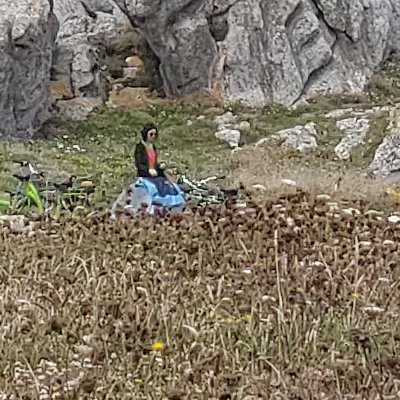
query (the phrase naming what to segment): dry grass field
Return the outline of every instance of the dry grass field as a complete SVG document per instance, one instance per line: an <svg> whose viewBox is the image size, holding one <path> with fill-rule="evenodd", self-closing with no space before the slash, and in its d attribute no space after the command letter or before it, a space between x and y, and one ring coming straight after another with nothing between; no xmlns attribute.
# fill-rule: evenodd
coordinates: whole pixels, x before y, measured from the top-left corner
<svg viewBox="0 0 400 400"><path fill-rule="evenodd" d="M258 205L252 204L245 210L227 208L216 211L201 210L192 214L165 218L143 217L137 220L113 222L101 214L78 218L66 217L56 223L39 219L19 227L5 222L1 232L0 272L1 292L0 392L16 399L397 399L399 394L400 373L399 286L400 278L399 225L361 203L348 206L330 201L326 196L311 196L301 191Z"/></svg>
<svg viewBox="0 0 400 400"><path fill-rule="evenodd" d="M246 400L266 399L327 400L398 399L400 395L400 333L399 316L400 294L400 216L392 215L399 207L385 195L382 183L362 175L385 132L389 117L384 114L374 120L366 146L356 149L352 160L344 162L335 159L333 149L340 139L334 122L323 116L329 109L346 106L341 99L290 111L272 107L265 110L232 109L251 124L247 146L233 154L226 144L215 139L213 118L226 110L213 106L173 103L153 104L134 111L102 110L86 121L59 126L51 136L26 142L2 141L0 156L0 190L8 190L15 185L13 158L29 158L37 161L52 178L62 179L71 174L89 176L98 189L94 196L96 206L80 215L65 214L58 220L37 216L0 218L0 399L37 400L57 399ZM140 127L151 119L160 127L160 150L171 171L185 172L196 178L216 173L226 175L225 184L243 182L252 192L246 210L224 206L214 211L202 209L184 215L161 218L144 216L129 220L110 221L106 209L125 183L133 178L133 149ZM272 144L255 149L249 145L273 132L315 120L323 131L318 150L299 154ZM298 186L284 186L282 179L293 179ZM265 185L265 190L252 191L253 184ZM333 189L339 177L343 177L340 189Z"/></svg>

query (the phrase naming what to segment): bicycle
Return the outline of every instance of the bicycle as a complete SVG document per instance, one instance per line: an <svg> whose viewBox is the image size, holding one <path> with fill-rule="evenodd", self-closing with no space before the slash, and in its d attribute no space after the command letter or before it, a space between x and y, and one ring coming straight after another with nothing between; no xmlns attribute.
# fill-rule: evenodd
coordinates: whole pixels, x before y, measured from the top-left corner
<svg viewBox="0 0 400 400"><path fill-rule="evenodd" d="M95 186L76 187L75 185L77 178L75 175L70 176L65 182L60 183L52 182L45 178L45 173L38 170L31 162L23 160L13 160L14 162L20 164L23 168L21 172L12 175L20 181L15 190L5 192L9 194L10 200L0 199L0 209L6 209L10 212L15 213L23 213L31 210L35 205L40 214L48 214L54 210L58 216L63 209L73 211L79 207L91 206L89 197L95 190Z"/></svg>

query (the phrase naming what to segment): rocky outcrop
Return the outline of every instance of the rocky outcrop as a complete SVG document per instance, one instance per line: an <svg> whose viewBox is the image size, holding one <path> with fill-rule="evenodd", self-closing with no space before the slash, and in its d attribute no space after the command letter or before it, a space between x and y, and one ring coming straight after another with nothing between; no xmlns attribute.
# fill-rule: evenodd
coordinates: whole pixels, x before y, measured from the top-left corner
<svg viewBox="0 0 400 400"><path fill-rule="evenodd" d="M51 4L48 0L21 0L17 2L6 0L0 0L0 86L1 90L0 101L0 137L28 137L34 133L48 117L48 100L47 93L49 85L53 49L58 27L57 21L52 11Z"/></svg>
<svg viewBox="0 0 400 400"><path fill-rule="evenodd" d="M100 55L99 48L105 41L121 34L121 24L126 17L108 0L54 0L54 10L60 24L60 29L56 40L57 48L55 54L52 75L53 80L63 83L65 89L66 97L93 97L106 98L107 86L106 75L102 69L99 61Z"/></svg>
<svg viewBox="0 0 400 400"><path fill-rule="evenodd" d="M369 119L365 117L354 117L341 120L337 121L336 126L344 135L343 137L334 150L337 157L342 160L346 160L350 159L351 155L351 151L356 147L363 144L368 132L370 126Z"/></svg>
<svg viewBox="0 0 400 400"><path fill-rule="evenodd" d="M369 166L369 170L376 175L384 178L389 181L393 179L395 181L400 182L400 108L400 104L396 104L389 112L389 123L387 130L389 133L375 151L374 158Z"/></svg>
<svg viewBox="0 0 400 400"><path fill-rule="evenodd" d="M374 158L369 167L370 170L375 174L382 177L389 177L391 174L400 172L400 134L393 134L384 138L383 142L379 146L374 154Z"/></svg>
<svg viewBox="0 0 400 400"><path fill-rule="evenodd" d="M400 0L158 0L115 0L121 9L144 35L161 62L160 68L166 94L171 96L187 94L206 87L222 94L225 99L261 106L272 102L291 105L315 93L360 92L368 79L391 51L399 47Z"/></svg>

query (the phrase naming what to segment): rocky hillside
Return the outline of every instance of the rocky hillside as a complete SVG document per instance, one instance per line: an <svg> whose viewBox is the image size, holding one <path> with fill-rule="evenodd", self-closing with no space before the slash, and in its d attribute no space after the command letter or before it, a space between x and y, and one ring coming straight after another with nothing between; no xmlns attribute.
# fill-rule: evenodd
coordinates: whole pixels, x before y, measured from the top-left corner
<svg viewBox="0 0 400 400"><path fill-rule="evenodd" d="M3 95L0 105L2 124L0 136L31 136L49 116L49 92L56 111L69 118L70 99L74 107L90 109L106 101L112 81L100 55L105 43L111 39L124 36L127 27L133 28L146 39L158 61L165 94L169 96L179 96L205 89L229 102L241 101L249 105L262 106L272 103L293 105L315 93L360 92L372 74L392 52L397 50L399 42L396 26L399 21L400 0L365 1L301 0L250 1L184 0L141 1L123 0L20 0L16 8L3 0L0 3L2 13L1 52L0 61L5 72L0 82Z"/></svg>
<svg viewBox="0 0 400 400"><path fill-rule="evenodd" d="M400 41L397 26L400 20L400 0L274 0L270 1L264 0L164 0L156 2L149 0L136 1L116 0L116 2L148 40L161 62L161 70L166 92L170 95L180 95L202 88L207 88L220 91L226 99L235 101L239 100L257 106L275 102L290 105L310 94L348 91L355 92L362 90L366 81L392 50L398 49Z"/></svg>

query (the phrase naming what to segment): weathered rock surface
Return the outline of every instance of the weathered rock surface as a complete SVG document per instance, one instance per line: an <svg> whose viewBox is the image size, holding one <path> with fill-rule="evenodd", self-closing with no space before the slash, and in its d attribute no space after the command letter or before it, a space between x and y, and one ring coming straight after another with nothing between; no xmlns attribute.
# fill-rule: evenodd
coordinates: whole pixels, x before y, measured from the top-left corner
<svg viewBox="0 0 400 400"><path fill-rule="evenodd" d="M370 170L376 174L383 177L387 177L392 173L400 171L400 133L392 135L386 137L377 149L375 153L374 158L370 166Z"/></svg>
<svg viewBox="0 0 400 400"><path fill-rule="evenodd" d="M346 160L350 158L353 150L358 146L373 138L367 139L371 121L376 117L379 117L388 113L391 114L395 111L396 107L390 106L376 106L366 109L362 109L346 108L333 110L325 114L325 118L332 118L337 119L336 124L337 128L341 131L343 135L341 140L336 146L334 150L337 157L342 160ZM386 130L391 131L393 130L391 125L395 125L394 133L396 133L397 122L391 118L391 122ZM379 163L376 158L371 169L372 171L377 172L381 167L378 166ZM383 154L381 150L377 152L376 157L381 158ZM387 144L385 144L385 153L387 156ZM386 162L382 163L382 167Z"/></svg>
<svg viewBox="0 0 400 400"><path fill-rule="evenodd" d="M334 150L336 155L342 160L346 160L350 158L352 149L359 145L363 144L368 132L370 126L368 118L362 117L352 117L337 121L336 126L343 132L343 137Z"/></svg>
<svg viewBox="0 0 400 400"><path fill-rule="evenodd" d="M389 117L389 123L387 129L389 133L378 147L375 152L373 160L369 166L370 171L388 181L392 179L395 181L400 181L399 173L400 169L400 109L398 104L390 110Z"/></svg>
<svg viewBox="0 0 400 400"><path fill-rule="evenodd" d="M130 20L144 35L161 62L160 68L166 95L184 95L204 87L221 93L226 100L239 100L252 105L262 105L273 102L289 105L316 93L358 92L362 90L368 78L393 49L399 49L400 32L397 28L400 18L400 0L157 0L116 0L117 4Z"/></svg>
<svg viewBox="0 0 400 400"><path fill-rule="evenodd" d="M52 11L51 3L47 0L19 0L15 2L7 0L0 0L0 86L1 90L0 101L0 137L29 136L35 132L48 117L48 92L53 49L58 27L57 21Z"/></svg>
<svg viewBox="0 0 400 400"><path fill-rule="evenodd" d="M99 62L99 47L105 40L113 38L121 34L121 27L124 21L122 15L109 0L54 0L54 10L60 24L60 29L56 40L57 48L55 54L52 73L52 79L63 83L75 97L99 97L105 99L107 90L107 80Z"/></svg>
<svg viewBox="0 0 400 400"><path fill-rule="evenodd" d="M285 148L289 148L300 152L310 150L316 149L318 147L317 136L317 132L315 123L311 122L304 125L298 125L292 128L284 129L277 132L270 136L268 136L259 140L254 144L256 148L270 142L272 140L280 142L280 145Z"/></svg>
<svg viewBox="0 0 400 400"><path fill-rule="evenodd" d="M282 141L281 146L287 148L291 148L298 151L303 151L315 149L318 145L317 140L317 132L315 126L313 122L305 124L304 126L299 125L292 128L287 129L279 131L270 137L274 139Z"/></svg>

